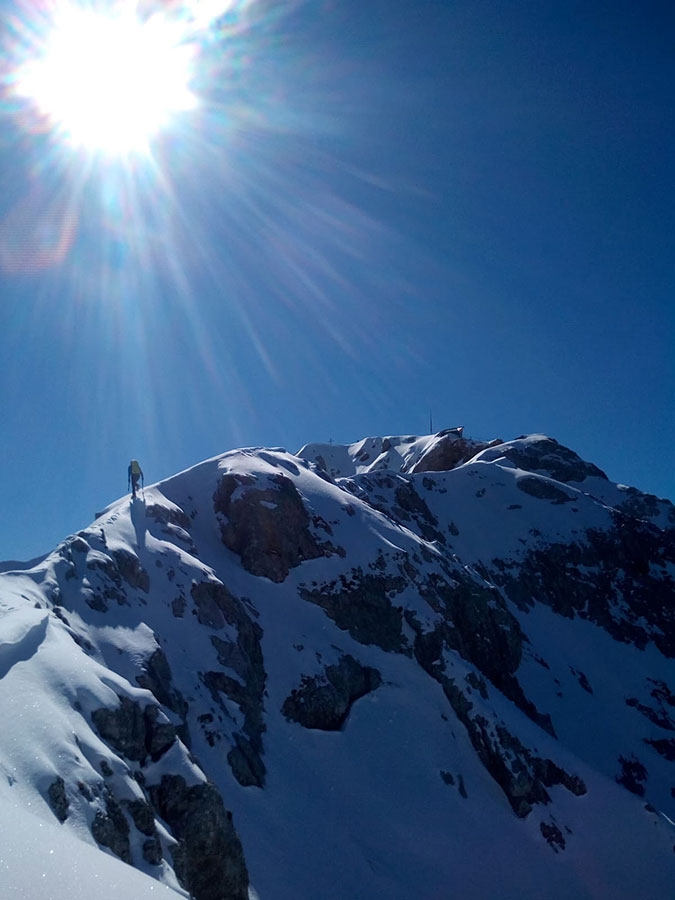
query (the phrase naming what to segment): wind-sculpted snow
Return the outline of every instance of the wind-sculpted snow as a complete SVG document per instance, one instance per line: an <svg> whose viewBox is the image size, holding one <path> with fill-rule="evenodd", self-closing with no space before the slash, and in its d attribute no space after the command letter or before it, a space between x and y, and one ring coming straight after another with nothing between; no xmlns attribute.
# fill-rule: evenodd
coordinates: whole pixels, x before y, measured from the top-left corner
<svg viewBox="0 0 675 900"><path fill-rule="evenodd" d="M436 435L370 438L348 445L310 444L295 456L281 449L253 448L224 454L113 504L43 559L0 575L0 712L12 726L0 733L0 791L9 801L85 850L123 861L164 885L161 890L201 900L295 900L299 897L403 900L460 895L471 900L668 897L675 875L675 612L675 510L670 503L609 482L601 470L545 435L481 442L450 428Z"/></svg>

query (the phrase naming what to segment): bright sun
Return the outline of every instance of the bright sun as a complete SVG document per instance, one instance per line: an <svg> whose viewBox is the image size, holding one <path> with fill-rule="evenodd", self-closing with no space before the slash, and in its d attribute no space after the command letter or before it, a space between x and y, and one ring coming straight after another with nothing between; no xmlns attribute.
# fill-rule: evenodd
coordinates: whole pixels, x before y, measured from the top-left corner
<svg viewBox="0 0 675 900"><path fill-rule="evenodd" d="M38 54L25 62L18 71L15 86L16 93L29 100L70 145L112 155L147 151L149 140L165 126L174 114L195 107L197 100L190 88L194 46L184 40L185 31L180 22L157 14L144 21L139 19L132 4L106 12L75 5L61 6L48 31Z"/></svg>

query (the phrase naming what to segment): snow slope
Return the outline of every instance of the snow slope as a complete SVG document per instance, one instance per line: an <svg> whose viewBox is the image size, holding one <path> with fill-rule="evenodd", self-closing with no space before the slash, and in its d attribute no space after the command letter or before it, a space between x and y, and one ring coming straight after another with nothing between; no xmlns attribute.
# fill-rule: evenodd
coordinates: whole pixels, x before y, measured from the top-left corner
<svg viewBox="0 0 675 900"><path fill-rule="evenodd" d="M186 895L186 887L197 900L221 900L239 890L264 900L445 898L456 895L475 900L666 897L675 881L675 689L673 601L675 511L671 504L610 483L601 471L541 434L510 441L472 441L453 431L422 437L370 438L348 446L310 444L297 454L262 448L232 451L145 489L144 498L119 500L31 568L0 573L0 714L13 726L0 732L1 828L18 825L0 855L15 896L71 898L114 884L133 897ZM175 808L185 802L159 790L178 778L188 791L218 789L241 843L247 873L231 888L202 884L181 861L192 840ZM82 873L75 888L64 866L66 858ZM236 864L238 843L231 834L224 845Z"/></svg>

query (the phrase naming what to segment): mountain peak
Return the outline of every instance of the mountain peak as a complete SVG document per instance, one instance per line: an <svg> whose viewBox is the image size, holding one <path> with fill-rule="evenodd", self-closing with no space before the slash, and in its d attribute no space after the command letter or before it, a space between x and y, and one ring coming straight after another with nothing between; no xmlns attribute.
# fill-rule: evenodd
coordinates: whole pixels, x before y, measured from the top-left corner
<svg viewBox="0 0 675 900"><path fill-rule="evenodd" d="M410 898L444 895L450 882L468 898L541 897L592 896L614 898L666 894L673 877L675 644L672 602L675 573L675 508L666 502L611 483L601 470L545 434L477 441L454 427L433 435L372 437L350 444L308 444L295 455L280 448L247 448L222 454L113 504L32 567L0 574L0 708L15 726L0 739L3 797L195 900L253 897L274 900L310 896Z"/></svg>

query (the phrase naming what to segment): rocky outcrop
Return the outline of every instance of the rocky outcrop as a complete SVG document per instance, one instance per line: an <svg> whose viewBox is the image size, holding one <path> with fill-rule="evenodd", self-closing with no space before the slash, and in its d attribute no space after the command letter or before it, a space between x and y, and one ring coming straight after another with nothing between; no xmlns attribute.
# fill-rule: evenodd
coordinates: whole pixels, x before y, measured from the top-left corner
<svg viewBox="0 0 675 900"><path fill-rule="evenodd" d="M641 520L633 519L617 513L614 517L614 527L607 530L588 529L584 538L566 543L553 543L529 550L522 559L510 561L492 560L492 576L516 605L525 610L540 602L547 604L558 614L571 618L578 616L589 620L603 628L616 639L643 648L651 640L665 656L675 657L675 609L671 601L675 593L675 582L670 572L675 564L675 536L671 530L663 531Z"/></svg>
<svg viewBox="0 0 675 900"><path fill-rule="evenodd" d="M532 476L524 476L517 479L516 484L517 488L523 492L538 499L548 500L556 504L562 504L575 500L574 496L563 490L547 478Z"/></svg>
<svg viewBox="0 0 675 900"><path fill-rule="evenodd" d="M173 541L179 540L190 553L197 555L197 549L190 533L191 519L184 511L177 507L158 504L148 504L146 508L146 517L153 520L159 524L163 535Z"/></svg>
<svg viewBox="0 0 675 900"><path fill-rule="evenodd" d="M402 632L403 609L392 604L391 597L402 591L406 583L402 576L365 574L359 566L349 573L349 577L341 575L339 579L316 588L301 587L300 592L303 599L321 606L338 627L349 632L359 643L376 645L387 651L410 651Z"/></svg>
<svg viewBox="0 0 675 900"><path fill-rule="evenodd" d="M119 859L131 865L132 859L129 836L130 832L129 824L120 805L110 791L105 791L104 795L105 811L97 810L91 826L92 835L99 845L109 848Z"/></svg>
<svg viewBox="0 0 675 900"><path fill-rule="evenodd" d="M290 570L306 560L327 556L337 551L328 541L321 541L312 533L309 516L291 479L281 473L269 476L269 487L257 487L250 477L227 474L222 477L213 498L215 511L219 518L222 540L226 547L239 555L246 570L255 575L265 576L275 583L284 581Z"/></svg>
<svg viewBox="0 0 675 900"><path fill-rule="evenodd" d="M134 863L131 847L131 824L139 833L142 856L146 863L157 865L162 861L162 848L155 821L157 814L169 828L177 843L171 849L175 874L193 900L234 900L247 898L248 878L241 845L220 795L214 786L207 782L189 785L182 775L164 774L159 784L146 785L147 764L159 760L176 741L175 729L156 705L144 706L121 695L119 707L95 709L90 716L100 737L123 758L136 765L136 788L144 795L136 799L120 798L112 792L114 781L104 787L80 785L80 792L96 810L91 827L95 840L127 863ZM50 798L57 817L68 809L64 805L65 789L57 780L51 790ZM105 772L109 777L114 773L106 763Z"/></svg>
<svg viewBox="0 0 675 900"><path fill-rule="evenodd" d="M138 762L142 764L149 758L154 761L158 760L176 740L176 732L175 728L157 706L149 705L143 706L125 696L119 696L120 705L112 709L105 707L94 710L91 715L92 721L101 738L129 760Z"/></svg>
<svg viewBox="0 0 675 900"><path fill-rule="evenodd" d="M548 476L554 480L566 483L580 483L590 476L607 480L605 473L596 466L585 461L575 453L551 438L542 437L538 440L527 442L518 441L506 444L500 449L501 455L508 459L519 469Z"/></svg>
<svg viewBox="0 0 675 900"><path fill-rule="evenodd" d="M189 748L191 743L187 721L188 704L180 692L174 686L170 667L166 655L159 648L143 663L143 673L135 678L141 687L151 691L161 705L165 706L182 719L182 725L177 730L179 736Z"/></svg>
<svg viewBox="0 0 675 900"><path fill-rule="evenodd" d="M190 785L180 775L164 775L158 785L151 785L148 789L155 809L170 828L178 843L172 850L174 869L181 884L190 894L192 900L248 900L248 874L240 841L232 823L231 814L225 809L221 796L213 785L207 782Z"/></svg>
<svg viewBox="0 0 675 900"><path fill-rule="evenodd" d="M147 594L149 590L149 576L147 572L141 564L136 554L126 550L119 549L112 551L112 556L116 564L121 577L131 588L140 590Z"/></svg>
<svg viewBox="0 0 675 900"><path fill-rule="evenodd" d="M444 658L445 651L456 651L461 657L472 665L531 719L551 735L556 734L550 716L540 712L526 696L515 674L521 662L524 643L526 639L518 622L508 609L497 591L482 586L457 572L452 582L438 576L429 578L420 588L420 592L432 608L444 617L433 628L424 630L413 611L406 611L406 621L415 632L414 655L421 666L435 678L442 680L445 667Z"/></svg>
<svg viewBox="0 0 675 900"><path fill-rule="evenodd" d="M155 822L155 814L150 803L143 800L125 801L124 806L128 811L137 830L146 838L142 843L142 851L143 859L152 865L159 865L162 859L162 848Z"/></svg>
<svg viewBox="0 0 675 900"><path fill-rule="evenodd" d="M234 629L234 636L225 638L218 635L210 636L221 670L211 669L202 673L201 678L216 703L222 706L221 695L237 704L243 715L243 726L231 736L234 744L228 754L228 762L239 783L245 786L263 786L265 775L262 738L265 728L263 720L263 701L266 677L261 645L262 629L251 617L244 602L231 594L223 584L215 582L204 582L193 585L191 592L200 622L216 630ZM201 721L210 744L216 739L211 719Z"/></svg>
<svg viewBox="0 0 675 900"><path fill-rule="evenodd" d="M379 687L382 681L381 676L377 669L361 665L352 655L344 655L336 665L327 666L321 675L303 677L298 688L294 689L284 702L282 712L286 718L308 728L332 731L340 730L344 724L354 703L359 699Z"/></svg>
<svg viewBox="0 0 675 900"><path fill-rule="evenodd" d="M492 777L503 791L514 813L520 818L525 818L536 804L548 804L552 799L547 789L560 784L577 797L586 793L586 786L578 776L569 773L550 759L541 757L527 747L495 715L489 716L477 709L468 690L460 687L454 679L448 677L439 666L430 672L442 686L445 694L456 715L465 727L476 754ZM477 693L481 696L480 682Z"/></svg>
<svg viewBox="0 0 675 900"><path fill-rule="evenodd" d="M468 440L457 436L455 430L451 429L448 433L444 434L435 441L432 446L410 469L410 473L448 471L469 460L484 449L501 444L500 440L483 443Z"/></svg>
<svg viewBox="0 0 675 900"><path fill-rule="evenodd" d="M111 602L117 605L130 605L129 592L141 591L147 595L150 585L149 576L135 553L123 548L110 550L107 546L102 528L100 533L84 531L70 537L59 547L59 558L54 568L56 582L51 591L51 600L58 605L64 593L72 589L72 583L81 582L80 593L88 607L99 612L107 612Z"/></svg>
<svg viewBox="0 0 675 900"><path fill-rule="evenodd" d="M56 817L60 822L64 822L67 818L69 813L69 801L67 797L64 779L60 776L58 776L50 785L47 792L48 801Z"/></svg>
<svg viewBox="0 0 675 900"><path fill-rule="evenodd" d="M446 539L439 527L438 521L416 489L416 479L386 471L357 476L345 482L344 487L371 506L402 526L410 528L426 541L446 544Z"/></svg>
<svg viewBox="0 0 675 900"><path fill-rule="evenodd" d="M643 519L659 519L665 522L665 527L675 529L675 506L669 501L650 494L646 494L632 487L622 486L623 500L617 505L617 509L630 516Z"/></svg>
<svg viewBox="0 0 675 900"><path fill-rule="evenodd" d="M416 630L415 655L426 667L430 664L429 653L436 653L439 659L441 646L456 650L466 660L475 666L497 686L502 687L506 679L516 671L521 661L524 636L517 620L509 610L499 592L483 585L455 569L450 576L432 573L417 586L420 594L433 610L442 616L442 620L431 633L419 631L414 617L408 616L409 622Z"/></svg>

